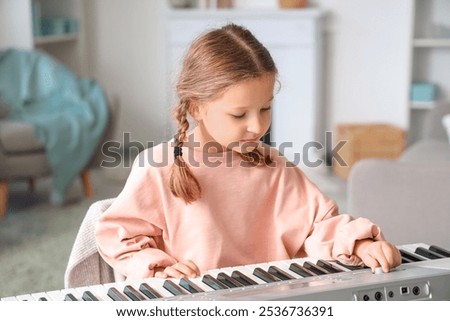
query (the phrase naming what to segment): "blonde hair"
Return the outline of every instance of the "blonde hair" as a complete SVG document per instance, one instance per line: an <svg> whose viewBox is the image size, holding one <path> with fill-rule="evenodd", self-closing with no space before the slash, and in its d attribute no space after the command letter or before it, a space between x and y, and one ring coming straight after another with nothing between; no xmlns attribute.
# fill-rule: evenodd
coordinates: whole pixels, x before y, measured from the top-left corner
<svg viewBox="0 0 450 321"><path fill-rule="evenodd" d="M254 36L250 31L243 27L233 24L228 24L221 28L210 31L196 39L192 44L184 58L176 89L179 101L174 111L174 116L178 123L178 130L175 136L175 159L171 169L169 185L173 195L182 198L187 204L201 198L201 186L182 157L181 150L189 128L188 114L194 115L199 104L216 99L230 86L245 80L258 78L264 75L270 74L277 75L277 69L269 52ZM255 165L261 165L271 163L270 156L264 157L256 148L253 152L242 154L243 159Z"/></svg>

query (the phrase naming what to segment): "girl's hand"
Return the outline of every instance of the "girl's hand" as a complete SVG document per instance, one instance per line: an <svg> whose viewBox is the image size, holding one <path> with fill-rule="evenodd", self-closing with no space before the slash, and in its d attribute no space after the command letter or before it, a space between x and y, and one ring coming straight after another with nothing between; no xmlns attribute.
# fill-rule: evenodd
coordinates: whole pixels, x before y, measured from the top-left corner
<svg viewBox="0 0 450 321"><path fill-rule="evenodd" d="M156 268L155 271L154 277L163 278L171 278L169 277L176 278L191 277L195 277L200 275L200 271L198 267L190 260L183 262L179 262L171 266L163 268Z"/></svg>
<svg viewBox="0 0 450 321"><path fill-rule="evenodd" d="M372 272L375 272L375 268L380 266L385 273L389 272L392 268L397 266L401 264L401 255L398 249L393 245L388 242L384 241L375 241L369 239L365 240L360 240L356 242L354 252L364 263L364 264L372 269Z"/></svg>

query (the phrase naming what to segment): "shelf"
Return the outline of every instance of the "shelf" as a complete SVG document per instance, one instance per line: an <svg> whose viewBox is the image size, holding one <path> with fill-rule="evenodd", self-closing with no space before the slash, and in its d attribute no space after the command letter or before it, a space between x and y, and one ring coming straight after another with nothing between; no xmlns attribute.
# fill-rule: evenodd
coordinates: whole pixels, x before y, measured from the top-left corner
<svg viewBox="0 0 450 321"><path fill-rule="evenodd" d="M411 109L423 110L427 110L432 109L437 105L436 101L411 101L410 103Z"/></svg>
<svg viewBox="0 0 450 321"><path fill-rule="evenodd" d="M433 47L450 48L450 38L417 38L413 40L413 43L414 47L418 48L427 47Z"/></svg>
<svg viewBox="0 0 450 321"><path fill-rule="evenodd" d="M34 44L36 45L40 45L58 43L65 42L74 41L78 39L78 34L73 33L75 34L56 35L48 36L43 36L35 37L34 40Z"/></svg>

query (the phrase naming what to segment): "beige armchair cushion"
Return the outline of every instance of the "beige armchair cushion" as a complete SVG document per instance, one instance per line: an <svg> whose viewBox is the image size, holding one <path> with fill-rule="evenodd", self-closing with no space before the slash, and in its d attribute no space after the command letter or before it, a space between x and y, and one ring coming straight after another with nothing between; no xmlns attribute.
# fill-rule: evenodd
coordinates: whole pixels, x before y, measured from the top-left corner
<svg viewBox="0 0 450 321"><path fill-rule="evenodd" d="M23 122L19 122L2 119L0 122L0 144L3 150L7 153L17 153L26 152L43 151L45 147L42 143L35 138L34 133L34 128L32 124L27 123Z"/></svg>

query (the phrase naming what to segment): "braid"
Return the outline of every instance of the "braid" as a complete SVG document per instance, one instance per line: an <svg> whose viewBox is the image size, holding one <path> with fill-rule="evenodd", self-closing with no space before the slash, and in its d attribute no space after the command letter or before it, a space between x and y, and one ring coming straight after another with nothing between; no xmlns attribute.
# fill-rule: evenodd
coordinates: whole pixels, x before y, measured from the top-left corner
<svg viewBox="0 0 450 321"><path fill-rule="evenodd" d="M189 122L187 118L189 107L189 102L181 101L175 110L175 117L178 122L178 131L175 137L174 143L175 147L174 163L171 168L170 173L170 179L169 184L171 191L174 196L182 198L186 203L190 203L200 198L201 194L201 188L199 183L186 163L183 159L181 149L185 140L189 126Z"/></svg>

